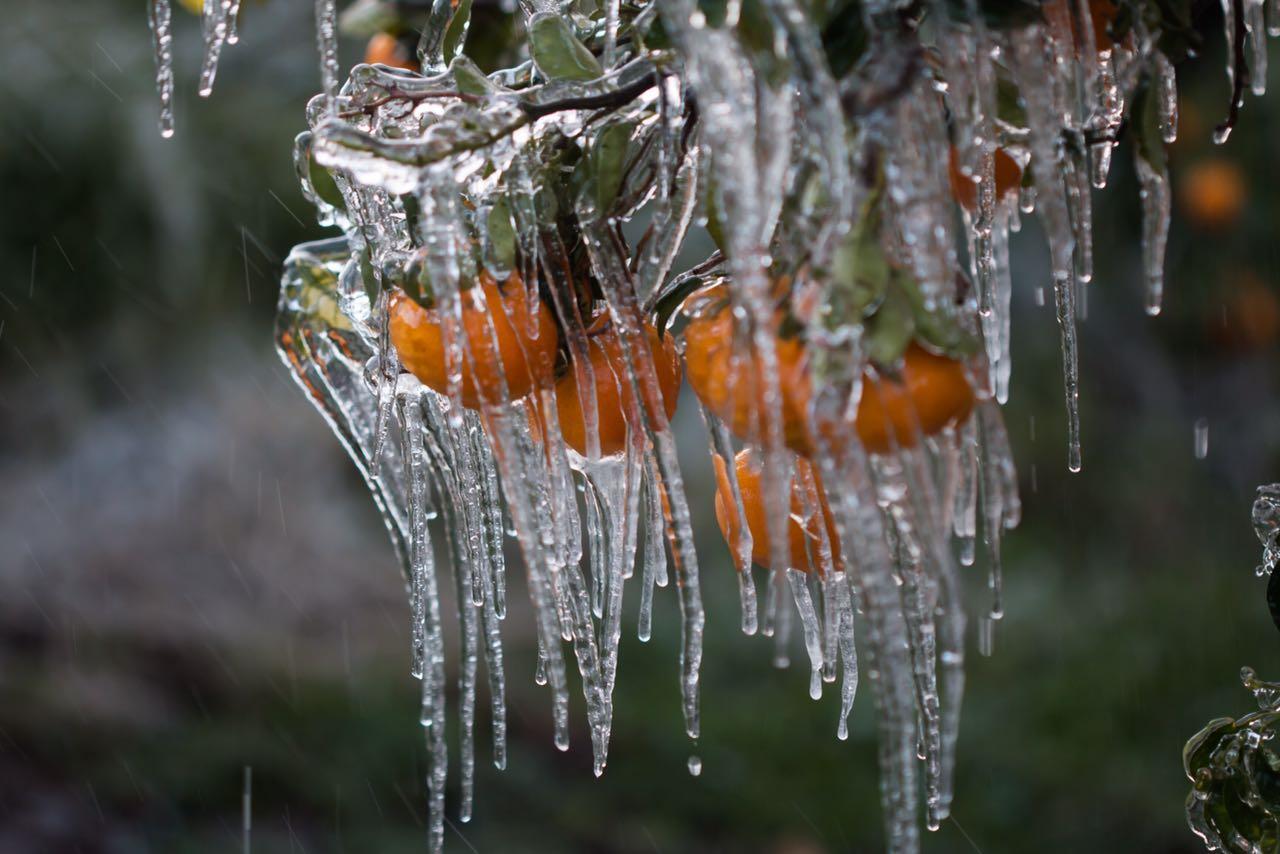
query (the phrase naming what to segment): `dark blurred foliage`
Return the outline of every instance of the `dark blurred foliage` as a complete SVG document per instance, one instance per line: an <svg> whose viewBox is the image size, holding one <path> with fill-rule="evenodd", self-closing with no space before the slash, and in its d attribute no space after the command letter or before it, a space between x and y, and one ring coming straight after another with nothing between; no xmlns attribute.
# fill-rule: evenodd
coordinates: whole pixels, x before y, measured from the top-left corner
<svg viewBox="0 0 1280 854"><path fill-rule="evenodd" d="M317 78L310 10L301 2L246 3L240 44L227 49L212 99L194 97L199 23L178 9L178 136L159 139L145 11L138 2L59 3L11 0L0 11L0 187L0 569L0 852L221 852L239 847L244 767L252 767L253 851L423 851L424 767L414 682L407 674L407 615L396 565L372 506L339 449L275 360L269 331L281 261L292 244L321 235L297 189L289 153ZM1137 190L1122 146L1109 190L1096 196L1097 272L1082 333L1084 473L1066 473L1057 326L1032 295L1048 279L1036 226L1015 241L1015 370L1007 417L1020 466L1027 518L1007 540L1007 612L990 659L971 654L954 819L926 839L925 851L1196 851L1182 815L1181 743L1210 717L1248 708L1236 671L1248 662L1265 678L1280 675L1247 513L1254 484L1278 479L1276 181L1272 161L1280 116L1271 99L1249 99L1229 145L1214 149L1207 137L1227 106L1221 36L1212 13L1203 21L1207 56L1182 65L1183 133L1171 152L1176 198L1165 313L1154 320L1141 312ZM508 629L512 760L503 774L489 766L482 710L476 820L448 831L450 851L766 852L877 851L881 840L870 694L863 690L849 742L835 740L836 701L807 699L805 669L774 670L768 642L738 635L733 572L712 520L709 473L691 406L679 415L710 611L702 743L687 745L678 714L676 601L664 592L650 645L624 637L614 746L605 778L592 778L580 706L569 753L553 749L546 691L534 685L527 610L516 591ZM1178 189L1207 167L1235 171L1241 192L1223 202L1223 178L1199 182L1210 196ZM471 41L495 57L506 27L497 17L473 26ZM1209 456L1193 458L1193 424L1208 423ZM973 610L983 606L981 571L972 572ZM699 778L685 770L692 751L705 761ZM343 44L345 62L358 60L361 45Z"/></svg>

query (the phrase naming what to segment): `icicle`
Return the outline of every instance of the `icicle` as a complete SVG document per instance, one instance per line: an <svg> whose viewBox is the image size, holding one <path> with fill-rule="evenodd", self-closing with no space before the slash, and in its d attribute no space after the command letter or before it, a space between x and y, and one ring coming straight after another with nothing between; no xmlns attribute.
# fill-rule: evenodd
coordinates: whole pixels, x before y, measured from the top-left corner
<svg viewBox="0 0 1280 854"><path fill-rule="evenodd" d="M925 782L927 825L932 831L938 824L937 808L941 784L941 740L939 699L936 674L936 631L933 618L936 596L933 579L925 573L925 565L935 562L934 547L929 538L934 513L925 494L925 485L911 469L911 453L902 449L897 455L873 458L873 470L880 502L884 509L887 529L901 584L900 597L910 655L918 720L919 757L925 761Z"/></svg>
<svg viewBox="0 0 1280 854"><path fill-rule="evenodd" d="M1139 151L1135 150L1135 167L1139 180L1142 211L1142 250L1145 279L1145 310L1150 315L1160 314L1164 287L1164 261L1171 211L1171 201L1167 178L1163 171L1153 167Z"/></svg>
<svg viewBox="0 0 1280 854"><path fill-rule="evenodd" d="M787 669L790 665L790 647L792 624L792 612L788 605L788 591L787 570L771 570L769 574L769 603L768 607L769 617L767 622L772 631L765 634L772 637L774 642L773 665L779 669Z"/></svg>
<svg viewBox="0 0 1280 854"><path fill-rule="evenodd" d="M1236 4L1239 0L1221 0L1224 19L1224 30L1227 48L1226 55L1226 75L1231 94L1230 112L1233 116L1239 105L1236 92L1236 79L1239 60L1236 32L1237 26ZM1233 123L1230 118L1216 127L1213 133L1213 142L1220 145L1226 143L1233 128Z"/></svg>
<svg viewBox="0 0 1280 854"><path fill-rule="evenodd" d="M756 590L752 574L752 554L753 544L736 472L732 439L726 426L699 401L699 409L710 438L712 455L730 488L730 501L724 510L734 517L733 525L738 537L733 554L739 585L742 632L753 636L758 630L758 611Z"/></svg>
<svg viewBox="0 0 1280 854"><path fill-rule="evenodd" d="M996 271L996 315L999 319L997 333L999 337L998 358L995 373L994 394L997 401L1002 405L1008 402L1012 365L1011 343L1012 299L1012 278L1009 254L1009 230L1008 219L1010 210L1016 211L1016 207L1006 206L1003 210L1004 219L995 225L993 237L993 249Z"/></svg>
<svg viewBox="0 0 1280 854"><path fill-rule="evenodd" d="M918 851L915 739L916 725L914 709L912 668L908 652L907 631L894 569L879 508L866 486L872 482L860 448L853 448L840 464L828 453L818 455L822 478L828 489L832 515L845 553L859 556L858 595L866 616L869 676L875 688L880 734L881 793L886 825L886 849L893 854Z"/></svg>
<svg viewBox="0 0 1280 854"><path fill-rule="evenodd" d="M148 10L156 70L156 83L160 104L159 128L162 137L169 138L174 135L174 76L172 47L171 4L170 0L150 0Z"/></svg>
<svg viewBox="0 0 1280 854"><path fill-rule="evenodd" d="M641 641L648 641L651 636L652 609L654 588L668 586L663 517L660 492L654 481L655 473L650 469L646 472L645 489L647 516L645 528L645 545L642 562L644 572L639 620L638 636Z"/></svg>
<svg viewBox="0 0 1280 854"><path fill-rule="evenodd" d="M605 574L605 599L600 642L606 700L609 704L608 721L612 720L612 693L615 684L622 615L623 587L635 561L638 529L636 522L639 510L643 448L632 441L624 458L607 460L591 465L588 475L601 507L605 544L603 567Z"/></svg>
<svg viewBox="0 0 1280 854"><path fill-rule="evenodd" d="M477 614L475 606L467 601L471 584L471 568L464 564L457 568L457 593L463 628L462 663L459 674L460 712L460 759L461 803L459 809L459 819L464 822L469 821L472 815L474 799L475 765L475 718L478 648Z"/></svg>
<svg viewBox="0 0 1280 854"><path fill-rule="evenodd" d="M1053 88L1054 77L1045 60L1043 30L1034 26L1013 42L1013 57L1016 61L1015 70L1028 85L1023 93L1029 121L1039 209L1050 247L1057 319L1060 327L1064 377L1064 389L1068 426L1068 470L1078 472L1081 467L1081 454L1078 400L1079 392L1075 292L1073 261L1076 243L1070 214L1063 191L1061 172L1063 158L1060 149L1061 110L1057 104Z"/></svg>
<svg viewBox="0 0 1280 854"><path fill-rule="evenodd" d="M822 639L823 633L821 623L808 586L808 574L799 570L789 569L787 573L787 578L801 621L804 639L811 666L810 697L815 700L820 699L822 694L823 643Z"/></svg>
<svg viewBox="0 0 1280 854"><path fill-rule="evenodd" d="M415 599L414 628L415 641L420 637L422 645L420 674L423 685L423 722L426 727L429 752L428 778L429 808L428 847L433 854L442 850L447 762L445 735L445 677L443 640L441 634L437 583L425 512L427 487L422 415L417 399L410 398L402 401L399 413L402 425L405 457L409 464L409 496L412 542L411 574ZM415 658L419 657L418 646L415 642Z"/></svg>
<svg viewBox="0 0 1280 854"><path fill-rule="evenodd" d="M847 572L823 581L833 590L838 616L837 638L842 670L841 701L837 729L837 738L842 741L848 739L848 719L856 696L859 678L859 671L855 635L855 613L857 609L853 596L851 583Z"/></svg>
<svg viewBox="0 0 1280 854"><path fill-rule="evenodd" d="M236 45L239 41L238 20L241 4L241 0L231 0L228 11L227 18L227 30L226 43L230 45Z"/></svg>
<svg viewBox="0 0 1280 854"><path fill-rule="evenodd" d="M652 449L654 482L659 489L665 529L676 574L682 618L681 683L686 732L691 739L699 736L699 688L704 617L696 555L693 546L692 522L683 487L673 435L670 430L643 323L643 318L631 275L614 231L598 222L582 222L585 242L594 271L603 288L632 389L629 424L642 424Z"/></svg>
<svg viewBox="0 0 1280 854"><path fill-rule="evenodd" d="M976 419L970 418L960 429L958 435L959 455L959 479L954 508L954 532L959 544L959 559L964 566L972 566L975 560L975 543L977 528L978 480L978 444Z"/></svg>
<svg viewBox="0 0 1280 854"><path fill-rule="evenodd" d="M1082 143L1077 142L1070 147L1063 158L1064 177L1075 242L1075 277L1079 295L1083 295L1086 285L1092 280L1093 270L1092 232L1093 228L1092 207L1087 152ZM1078 307L1078 317L1084 319L1083 302L1081 298Z"/></svg>
<svg viewBox="0 0 1280 854"><path fill-rule="evenodd" d="M1266 89L1267 59L1267 35L1264 17L1264 0L1243 0L1245 26L1247 31L1250 54L1249 78L1253 94L1258 97L1265 95Z"/></svg>
<svg viewBox="0 0 1280 854"><path fill-rule="evenodd" d="M337 50L336 0L315 0L315 18L317 45L319 49L322 91L326 97L330 111L333 107L333 100L338 90L338 82L339 68ZM214 0L206 0L207 4Z"/></svg>
<svg viewBox="0 0 1280 854"><path fill-rule="evenodd" d="M232 27L230 16L236 3L232 0L204 0L201 20L204 49L198 92L201 97L209 97L212 93L222 49L227 40Z"/></svg>
<svg viewBox="0 0 1280 854"><path fill-rule="evenodd" d="M1097 55L1097 111L1086 127L1097 134L1097 140L1089 147L1092 161L1091 185L1100 189L1106 185L1116 138L1125 118L1125 100L1117 79L1117 49L1112 48L1099 51Z"/></svg>
<svg viewBox="0 0 1280 854"><path fill-rule="evenodd" d="M1175 143L1177 136L1178 114L1178 93L1175 67L1162 52L1156 51L1154 55L1157 103L1159 110L1159 125L1162 140L1167 144Z"/></svg>
<svg viewBox="0 0 1280 854"><path fill-rule="evenodd" d="M1003 573L1001 543L1004 526L1004 490L999 478L998 460L991 452L988 436L988 421L999 416L985 407L976 414L979 420L981 441L980 489L983 512L983 534L988 563L988 587L991 595L990 616L994 619L1000 619L1003 614Z"/></svg>

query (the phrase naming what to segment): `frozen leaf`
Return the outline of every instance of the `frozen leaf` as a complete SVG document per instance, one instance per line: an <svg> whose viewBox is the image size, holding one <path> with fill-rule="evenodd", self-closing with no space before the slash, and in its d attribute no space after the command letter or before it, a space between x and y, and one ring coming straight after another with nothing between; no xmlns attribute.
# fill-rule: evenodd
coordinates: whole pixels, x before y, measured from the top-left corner
<svg viewBox="0 0 1280 854"><path fill-rule="evenodd" d="M538 70L550 80L587 81L600 77L604 72L597 59L574 34L566 18L554 13L543 13L533 17L529 24L530 49Z"/></svg>

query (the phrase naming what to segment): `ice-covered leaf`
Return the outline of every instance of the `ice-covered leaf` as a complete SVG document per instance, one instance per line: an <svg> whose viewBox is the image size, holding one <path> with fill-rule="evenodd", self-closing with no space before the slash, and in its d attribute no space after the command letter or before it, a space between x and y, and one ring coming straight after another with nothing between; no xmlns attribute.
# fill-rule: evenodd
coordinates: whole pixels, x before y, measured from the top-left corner
<svg viewBox="0 0 1280 854"><path fill-rule="evenodd" d="M498 200L489 211L486 219L487 227L486 231L491 252L503 269L511 269L515 267L517 240L509 202L504 196Z"/></svg>
<svg viewBox="0 0 1280 854"><path fill-rule="evenodd" d="M469 27L473 0L458 0L455 6L443 37L443 56L445 60L450 60L459 55L463 47Z"/></svg>
<svg viewBox="0 0 1280 854"><path fill-rule="evenodd" d="M604 73L600 63L587 47L574 34L567 19L557 13L539 13L528 24L531 54L538 69L549 80L588 81L599 77Z"/></svg>
<svg viewBox="0 0 1280 854"><path fill-rule="evenodd" d="M915 316L909 300L899 287L887 289L884 297L876 311L866 322L866 334L864 346L868 357L875 363L886 366L895 366L915 335Z"/></svg>
<svg viewBox="0 0 1280 854"><path fill-rule="evenodd" d="M579 162L578 169L584 171L583 191L587 194L594 215L607 216L618 194L622 181L632 134L634 130L634 123L629 121L607 123L596 135L586 156Z"/></svg>

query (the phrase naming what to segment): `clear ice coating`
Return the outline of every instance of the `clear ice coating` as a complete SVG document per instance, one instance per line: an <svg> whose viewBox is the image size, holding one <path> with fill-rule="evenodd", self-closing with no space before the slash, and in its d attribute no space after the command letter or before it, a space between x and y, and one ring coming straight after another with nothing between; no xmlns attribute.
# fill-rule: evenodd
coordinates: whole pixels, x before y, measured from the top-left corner
<svg viewBox="0 0 1280 854"><path fill-rule="evenodd" d="M1254 530L1263 547L1262 561L1258 568L1258 575L1273 573L1280 560L1280 484L1270 484L1258 487L1251 514L1251 519Z"/></svg>
<svg viewBox="0 0 1280 854"><path fill-rule="evenodd" d="M1240 671L1242 685L1254 695L1258 709L1239 718L1221 717L1211 721L1188 741L1183 749L1184 770L1193 787L1186 800L1186 813L1189 826L1210 851L1260 852L1273 849L1280 830L1280 801L1274 783L1274 769L1280 765L1277 736L1280 726L1280 683L1262 681L1249 666Z"/></svg>
<svg viewBox="0 0 1280 854"><path fill-rule="evenodd" d="M480 668L486 679L492 762L507 766L504 651L508 537L525 571L539 655L534 680L548 689L556 747L570 747L571 665L577 668L596 775L607 767L627 582L639 584L639 640L652 637L656 596L673 595L680 610L679 688L687 736L698 739L704 614L692 520L714 511L687 503L671 425L673 366L681 356L700 405L718 485L715 511L736 567L743 633L768 636L780 665L802 641L814 700L839 681L835 736L843 741L860 683L875 702L887 850L909 854L950 814L968 629L962 574L983 555L989 596L975 643L988 656L1003 612L1001 538L1021 517L1017 476L1000 408L1010 395L1010 237L1034 211L1047 237L1063 361L1069 469L1081 468L1077 334L1092 276L1092 190L1105 187L1119 137L1132 134L1142 202L1146 310L1160 309L1170 196L1162 148L1177 136L1177 59L1160 52L1160 22L1144 12L1099 20L1104 4L1057 0L995 17L975 0L899 14L902 3L869 0L826 17L790 0L707 7L692 0L508 3L527 36L517 65L485 74L465 54L471 2L435 3L423 12L417 71L359 64L342 81L335 0L313 1L322 85L294 147L299 180L321 223L344 234L295 248L285 263L275 337L280 355L362 473L404 567L411 622L411 674L421 681L421 719L428 748L429 849L442 849L449 765L446 675L455 671L460 821L473 815ZM1241 757L1268 754L1280 691L1245 674L1264 711L1214 723L1188 745L1189 820L1209 844L1239 843L1240 830L1220 827L1218 805ZM1268 33L1277 34L1276 2L1267 29L1262 0L1224 0L1231 100L1216 141L1231 133L1246 85L1262 94ZM239 0L203 0L200 95L210 95L223 46L236 43ZM170 0L148 0L163 136L173 134L173 66ZM962 402L941 419L910 395L912 363L932 357L952 366ZM1280 485L1260 488L1253 516L1269 573L1280 558ZM718 250L686 271L673 268L692 227L709 231ZM458 667L445 661L448 625L457 626ZM1251 791L1244 801L1274 827L1275 813ZM1196 455L1207 453L1207 430L1196 429ZM629 241L621 226L634 219L641 237ZM758 589L752 564L770 567Z"/></svg>
<svg viewBox="0 0 1280 854"><path fill-rule="evenodd" d="M1273 850L1280 835L1280 793L1275 784L1275 769L1280 767L1280 738L1280 682L1261 681L1252 668L1244 666L1239 673L1243 686L1254 695L1258 709L1238 718L1217 717L1188 740L1183 749L1184 770L1193 787L1186 800L1186 815L1190 828L1210 851L1263 852ZM1263 560L1256 574L1270 576L1267 589L1267 601L1273 622L1280 629L1280 574L1273 572L1280 557L1277 541L1280 536L1280 483L1260 486L1251 513L1253 528L1263 546Z"/></svg>

